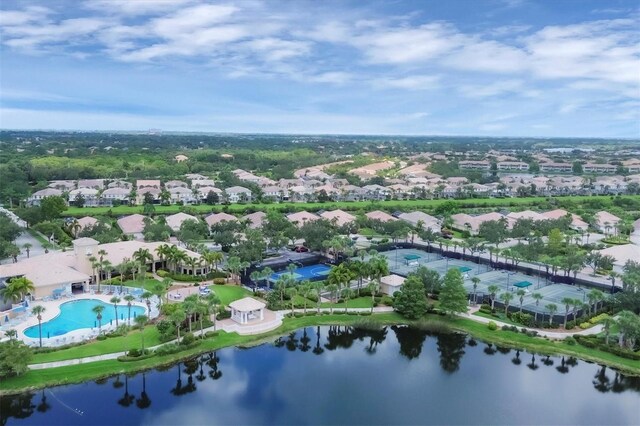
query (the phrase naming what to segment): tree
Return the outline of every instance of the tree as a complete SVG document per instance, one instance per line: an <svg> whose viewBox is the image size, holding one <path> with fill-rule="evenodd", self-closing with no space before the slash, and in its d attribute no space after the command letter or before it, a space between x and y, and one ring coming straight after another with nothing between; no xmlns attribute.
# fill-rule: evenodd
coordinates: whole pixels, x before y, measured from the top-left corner
<svg viewBox="0 0 640 426"><path fill-rule="evenodd" d="M500 295L500 299L503 301L505 309L505 315L507 315L510 301L514 298L513 294L509 292L505 292Z"/></svg>
<svg viewBox="0 0 640 426"><path fill-rule="evenodd" d="M127 302L128 312L128 323L130 326L131 320L131 311L132 303L135 299L135 297L129 294L128 294L124 296L124 300Z"/></svg>
<svg viewBox="0 0 640 426"><path fill-rule="evenodd" d="M460 269L454 268L447 271L439 296L440 304L440 308L447 313L466 313L468 306L467 293L464 287L464 282Z"/></svg>
<svg viewBox="0 0 640 426"><path fill-rule="evenodd" d="M174 325L176 327L177 335L177 343L180 343L180 328L182 324L186 318L186 314L184 310L180 307L181 308L176 309L170 316L171 321Z"/></svg>
<svg viewBox="0 0 640 426"><path fill-rule="evenodd" d="M557 311L558 308L556 304L552 303L548 304L545 307L549 313L549 323L551 326L553 319L553 317Z"/></svg>
<svg viewBox="0 0 640 426"><path fill-rule="evenodd" d="M144 328L148 321L148 317L145 315L137 315L134 320L135 323L141 334L141 352L144 356L145 349L144 340Z"/></svg>
<svg viewBox="0 0 640 426"><path fill-rule="evenodd" d="M35 291L34 283L25 277L14 277L2 288L0 288L0 294L5 302L11 301L17 303L24 301L27 294L33 294Z"/></svg>
<svg viewBox="0 0 640 426"><path fill-rule="evenodd" d="M214 332L216 328L216 322L217 308L220 303L220 300L218 296L213 292L208 295L207 296L206 302L208 307L210 308L213 315L213 322Z"/></svg>
<svg viewBox="0 0 640 426"><path fill-rule="evenodd" d="M190 334L192 331L192 317L196 310L198 301L198 294L193 294L186 297L182 305L187 317Z"/></svg>
<svg viewBox="0 0 640 426"><path fill-rule="evenodd" d="M11 340L6 342L0 342L0 379L3 379L14 376L18 376L25 373L29 370L28 364L32 356L32 350L20 341L16 340Z"/></svg>
<svg viewBox="0 0 640 426"><path fill-rule="evenodd" d="M119 304L121 300L119 297L115 296L114 296L110 299L110 301L114 306L115 314L116 326L117 328L119 324L118 321L118 311L117 313L118 302Z"/></svg>
<svg viewBox="0 0 640 426"><path fill-rule="evenodd" d="M422 282L416 276L409 276L405 281L400 291L395 293L394 305L394 309L402 315L409 319L417 319L423 316L427 310L428 306Z"/></svg>
<svg viewBox="0 0 640 426"><path fill-rule="evenodd" d="M40 205L40 209L42 216L44 220L51 220L56 219L60 217L61 213L67 210L67 205L64 199L60 196L50 196L42 199Z"/></svg>
<svg viewBox="0 0 640 426"><path fill-rule="evenodd" d="M432 295L438 293L440 289L442 283L442 279L437 271L428 268L424 266L420 266L413 272L420 280L424 286L426 295Z"/></svg>
<svg viewBox="0 0 640 426"><path fill-rule="evenodd" d="M153 257L148 249L143 248L139 248L139 249L133 252L132 257L138 264L139 270L139 277L144 280L144 271L146 270L146 266L147 262L153 262Z"/></svg>
<svg viewBox="0 0 640 426"><path fill-rule="evenodd" d="M537 292L535 292L531 295L535 302L537 308L539 306L539 302L544 298L542 294ZM537 324L537 310L535 310L534 313L534 320Z"/></svg>
<svg viewBox="0 0 640 426"><path fill-rule="evenodd" d="M378 292L380 288L380 283L376 280L371 280L368 285L368 289L371 293L371 313L373 313L373 309L375 304L375 296Z"/></svg>
<svg viewBox="0 0 640 426"><path fill-rule="evenodd" d="M45 306L37 305L33 307L31 311L33 315L35 315L38 321L39 333L39 346L42 347L42 326L41 328L42 315L45 311L46 310Z"/></svg>
<svg viewBox="0 0 640 426"><path fill-rule="evenodd" d="M524 289L518 289L516 293L519 299L519 312L522 313L522 307L525 295L526 295L526 293Z"/></svg>
<svg viewBox="0 0 640 426"><path fill-rule="evenodd" d="M471 280L473 284L473 302L475 306L477 304L476 297L477 290L478 284L482 281L477 276L473 276Z"/></svg>
<svg viewBox="0 0 640 426"><path fill-rule="evenodd" d="M32 244L28 243L26 243L22 246L25 251L26 251L27 257L28 258L30 258L30 249L32 248Z"/></svg>
<svg viewBox="0 0 640 426"><path fill-rule="evenodd" d="M618 314L617 322L619 329L619 346L622 347L626 346L630 351L636 350L635 349L636 342L640 339L640 316L629 311L623 311Z"/></svg>
<svg viewBox="0 0 640 426"><path fill-rule="evenodd" d="M101 334L102 317L102 313L104 310L104 306L102 305L95 305L92 309L92 311L96 316L98 323L99 330L99 334Z"/></svg>
<svg viewBox="0 0 640 426"><path fill-rule="evenodd" d="M499 290L499 288L498 286L493 284L488 286L487 291L489 292L491 299L491 308L493 312L494 308L494 307L496 296Z"/></svg>
<svg viewBox="0 0 640 426"><path fill-rule="evenodd" d="M573 304L574 300L568 297L566 297L561 300L561 303L565 305L565 311L563 328L567 329L566 328L567 324L567 320L569 313L570 306Z"/></svg>
<svg viewBox="0 0 640 426"><path fill-rule="evenodd" d="M205 201L206 204L209 205L213 205L218 203L219 201L219 196L213 191L209 191L206 196Z"/></svg>

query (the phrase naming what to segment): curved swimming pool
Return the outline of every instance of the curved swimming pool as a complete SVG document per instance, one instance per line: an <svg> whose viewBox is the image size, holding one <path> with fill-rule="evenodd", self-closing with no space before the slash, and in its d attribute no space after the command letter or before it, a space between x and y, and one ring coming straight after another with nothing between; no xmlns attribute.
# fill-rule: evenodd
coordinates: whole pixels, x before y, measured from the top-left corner
<svg viewBox="0 0 640 426"><path fill-rule="evenodd" d="M97 323L96 314L91 310L97 305L101 305L105 308L102 313L102 326L109 325L111 321L115 321L115 310L114 305L95 299L84 299L66 302L60 305L60 312L57 316L50 320L42 323L42 337L47 338L60 336L72 331L79 329L97 327ZM37 325L25 329L24 333L27 337L39 339L39 329ZM128 309L127 305L118 305L118 316L120 320L126 321L128 317ZM145 313L145 308L138 306L131 306L131 318Z"/></svg>

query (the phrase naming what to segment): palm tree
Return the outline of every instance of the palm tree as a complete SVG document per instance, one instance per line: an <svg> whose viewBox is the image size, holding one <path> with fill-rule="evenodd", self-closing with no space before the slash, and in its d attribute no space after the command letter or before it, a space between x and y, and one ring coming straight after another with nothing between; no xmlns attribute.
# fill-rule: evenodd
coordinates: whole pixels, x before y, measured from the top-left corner
<svg viewBox="0 0 640 426"><path fill-rule="evenodd" d="M131 315L131 313L132 301L136 300L135 299L135 297L129 294L128 294L124 296L124 300L127 302L128 312L128 323L130 326Z"/></svg>
<svg viewBox="0 0 640 426"><path fill-rule="evenodd" d="M602 325L603 323L603 329L605 336L605 343L608 347L609 343L610 331L611 327L615 322L616 321L612 318L608 317L603 320Z"/></svg>
<svg viewBox="0 0 640 426"><path fill-rule="evenodd" d="M159 246L158 246L155 251L159 258L162 265L166 266L165 262L168 258L170 255L172 246L168 244L163 244Z"/></svg>
<svg viewBox="0 0 640 426"><path fill-rule="evenodd" d="M147 262L153 262L153 257L148 249L140 248L134 252L132 256L134 260L138 263L139 267L139 276L143 278L145 269L146 271L146 266Z"/></svg>
<svg viewBox="0 0 640 426"><path fill-rule="evenodd" d="M380 286L378 281L377 280L373 280L369 282L368 288L371 293L371 313L373 313L374 306L375 302L375 295L379 290Z"/></svg>
<svg viewBox="0 0 640 426"><path fill-rule="evenodd" d="M5 302L9 301L18 303L23 302L28 294L33 294L35 291L34 283L27 278L23 276L24 277L16 277L11 279L0 291L1 296Z"/></svg>
<svg viewBox="0 0 640 426"><path fill-rule="evenodd" d="M582 300L578 299L573 299L572 305L573 309L573 320L576 321L577 321L577 317L578 309L582 307L584 305L583 304Z"/></svg>
<svg viewBox="0 0 640 426"><path fill-rule="evenodd" d="M561 300L561 303L565 305L565 310L564 323L563 328L567 329L566 328L568 315L570 306L573 304L574 300L568 297L566 297Z"/></svg>
<svg viewBox="0 0 640 426"><path fill-rule="evenodd" d="M491 308L493 312L494 308L494 307L496 296L500 288L496 285L489 285L487 289L490 295L491 299Z"/></svg>
<svg viewBox="0 0 640 426"><path fill-rule="evenodd" d="M186 314L184 310L180 307L175 311L171 314L170 318L172 323L173 323L176 328L177 334L177 343L180 343L180 327L186 318Z"/></svg>
<svg viewBox="0 0 640 426"><path fill-rule="evenodd" d="M523 290L525 289L518 289L516 293L519 298L519 312L522 313L522 307L525 295L526 295L526 292Z"/></svg>
<svg viewBox="0 0 640 426"><path fill-rule="evenodd" d="M291 314L293 317L294 313L295 303L295 298L298 293L298 291L296 287L292 287L288 289L287 292L290 298L291 304Z"/></svg>
<svg viewBox="0 0 640 426"><path fill-rule="evenodd" d="M500 294L500 299L504 302L505 310L505 317L508 313L509 303L513 298L514 297L512 293L508 292L507 292Z"/></svg>
<svg viewBox="0 0 640 426"><path fill-rule="evenodd" d="M33 315L36 315L38 321L39 331L39 346L42 347L42 327L41 329L42 313L44 313L46 309L46 308L40 305L37 305L33 307L31 311Z"/></svg>
<svg viewBox="0 0 640 426"><path fill-rule="evenodd" d="M117 328L119 324L118 321L118 311L117 313L118 302L119 304L121 300L119 297L115 296L113 296L110 300L110 304L111 302L114 306L115 314L116 326Z"/></svg>
<svg viewBox="0 0 640 426"><path fill-rule="evenodd" d="M148 315L150 315L151 309L151 300L150 300L153 295L153 293L149 291L145 291L141 294L141 298L144 299L147 306L147 311Z"/></svg>
<svg viewBox="0 0 640 426"><path fill-rule="evenodd" d="M210 259L211 261L214 265L216 272L218 271L218 266L224 259L224 255L222 252L212 251L214 252L210 252Z"/></svg>
<svg viewBox="0 0 640 426"><path fill-rule="evenodd" d="M92 312L96 314L96 318L98 322L99 330L99 334L101 334L101 329L102 313L104 310L104 306L102 305L96 305L92 308Z"/></svg>
<svg viewBox="0 0 640 426"><path fill-rule="evenodd" d="M586 294L589 303L588 304L588 315L591 316L592 307L593 309L594 307L594 311L597 311L594 306L595 305L597 300L598 300L597 290L593 289Z"/></svg>
<svg viewBox="0 0 640 426"><path fill-rule="evenodd" d="M198 300L198 295L194 294L186 297L183 303L183 308L187 316L189 328L189 332L192 333L192 317L195 311Z"/></svg>
<svg viewBox="0 0 640 426"><path fill-rule="evenodd" d="M316 282L312 283L315 295L317 296L316 309L317 307L317 313L320 314L321 298L321 294L324 288L324 284L321 280Z"/></svg>
<svg viewBox="0 0 640 426"><path fill-rule="evenodd" d="M556 304L552 303L548 304L545 307L549 313L549 323L551 326L553 318L553 317L555 313L556 313L558 308Z"/></svg>
<svg viewBox="0 0 640 426"><path fill-rule="evenodd" d="M473 276L471 280L473 284L473 302L475 306L477 303L476 299L476 295L478 284L482 281L477 276Z"/></svg>
<svg viewBox="0 0 640 426"><path fill-rule="evenodd" d="M28 258L30 258L30 249L33 247L32 244L28 243L26 243L22 246L25 251L26 251L27 257Z"/></svg>
<svg viewBox="0 0 640 426"><path fill-rule="evenodd" d="M229 271L234 277L234 278L237 285L239 281L239 272L243 269L242 267L242 263L240 258L235 256L232 256L227 259L227 268Z"/></svg>
<svg viewBox="0 0 640 426"><path fill-rule="evenodd" d="M214 332L216 328L216 321L217 307L220 302L220 300L218 296L213 292L206 296L207 297L206 301L208 306L213 314L213 322Z"/></svg>
<svg viewBox="0 0 640 426"><path fill-rule="evenodd" d="M195 312L198 316L199 321L200 325L200 333L201 339L204 339L203 322L205 316L208 312L208 308L207 304L203 300L199 299L197 303L195 308Z"/></svg>
<svg viewBox="0 0 640 426"><path fill-rule="evenodd" d="M144 342L144 328L148 321L148 317L145 315L137 315L134 320L135 323L138 329L140 330L141 334L141 352L144 356L145 347Z"/></svg>
<svg viewBox="0 0 640 426"><path fill-rule="evenodd" d="M345 287L342 291L342 296L344 300L345 306L345 313L349 312L348 311L348 301L354 296L354 292L349 287Z"/></svg>
<svg viewBox="0 0 640 426"><path fill-rule="evenodd" d="M162 283L155 283L152 288L152 294L158 297L158 308L159 310L162 305L162 298L164 297L166 290L167 287Z"/></svg>
<svg viewBox="0 0 640 426"><path fill-rule="evenodd" d="M329 284L327 287L327 289L331 295L332 302L330 305L330 314L334 313L333 312L333 303L335 303L335 295L337 292L339 288L340 287L336 284Z"/></svg>
<svg viewBox="0 0 640 426"><path fill-rule="evenodd" d="M540 306L539 305L539 302L544 298L542 294L537 292L533 292L531 296L535 301L536 307ZM537 309L534 312L534 322L538 323L537 322Z"/></svg>
<svg viewBox="0 0 640 426"><path fill-rule="evenodd" d="M117 267L118 272L120 276L120 291L122 294L123 290L123 284L124 278L128 271L130 267L130 261L128 258L124 258L120 264Z"/></svg>
<svg viewBox="0 0 640 426"><path fill-rule="evenodd" d="M299 288L299 292L303 299L303 311L306 316L307 311L307 307L308 297L312 289L311 284L309 280L303 280L298 287Z"/></svg>

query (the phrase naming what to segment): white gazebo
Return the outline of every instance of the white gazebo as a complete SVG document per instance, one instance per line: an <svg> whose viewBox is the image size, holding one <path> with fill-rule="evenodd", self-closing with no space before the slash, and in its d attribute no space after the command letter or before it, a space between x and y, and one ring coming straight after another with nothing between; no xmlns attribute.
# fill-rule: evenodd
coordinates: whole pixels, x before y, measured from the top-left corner
<svg viewBox="0 0 640 426"><path fill-rule="evenodd" d="M262 321L264 318L264 311L266 304L250 297L245 297L245 298L237 300L229 304L231 311L231 319L240 324L246 324L251 321L256 320Z"/></svg>

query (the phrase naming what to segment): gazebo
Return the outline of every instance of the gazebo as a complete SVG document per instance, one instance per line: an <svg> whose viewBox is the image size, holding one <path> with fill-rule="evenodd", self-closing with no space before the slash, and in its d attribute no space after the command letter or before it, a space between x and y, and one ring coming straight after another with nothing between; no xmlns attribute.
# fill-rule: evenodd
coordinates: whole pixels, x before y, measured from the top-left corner
<svg viewBox="0 0 640 426"><path fill-rule="evenodd" d="M264 318L264 309L266 304L250 297L245 297L245 298L237 300L229 304L231 311L231 319L240 324L246 324L251 321L256 320L262 321Z"/></svg>

